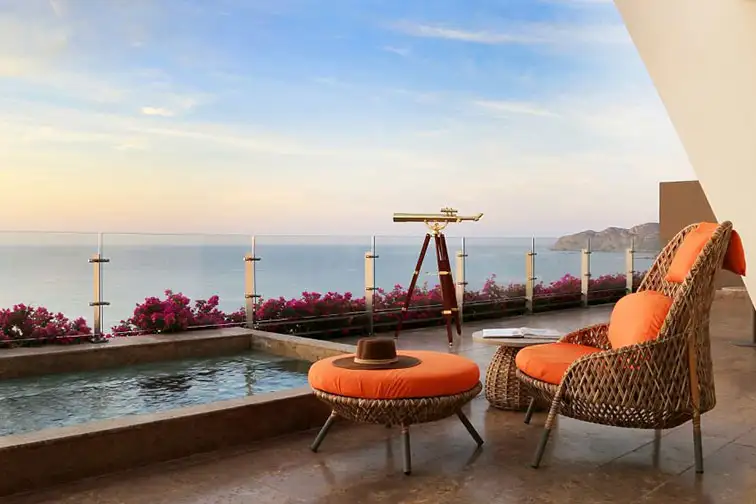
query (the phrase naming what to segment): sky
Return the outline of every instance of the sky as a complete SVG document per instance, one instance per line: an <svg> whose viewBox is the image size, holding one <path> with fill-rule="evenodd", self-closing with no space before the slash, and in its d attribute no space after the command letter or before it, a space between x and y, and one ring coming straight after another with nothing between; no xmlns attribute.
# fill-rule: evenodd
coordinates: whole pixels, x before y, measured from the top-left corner
<svg viewBox="0 0 756 504"><path fill-rule="evenodd" d="M77 0L0 0L0 229L117 232L379 235L424 232L421 225L392 223L392 212L433 212L450 205L464 214L485 213L481 222L460 224L453 232L473 236L549 236L610 226L629 226L658 219L658 182L695 178L682 147L613 3L603 0Z"/></svg>

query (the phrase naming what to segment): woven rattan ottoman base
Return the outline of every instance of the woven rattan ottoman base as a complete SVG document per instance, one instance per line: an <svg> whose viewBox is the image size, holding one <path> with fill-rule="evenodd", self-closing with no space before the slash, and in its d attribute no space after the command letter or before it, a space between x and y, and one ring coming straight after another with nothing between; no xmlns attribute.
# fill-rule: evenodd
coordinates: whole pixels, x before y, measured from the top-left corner
<svg viewBox="0 0 756 504"><path fill-rule="evenodd" d="M465 392L455 395L407 399L366 399L336 395L315 389L313 391L316 397L331 406L332 412L311 446L312 451L316 452L335 420L339 417L359 423L372 423L390 427L395 425L401 427L404 459L403 468L405 474L411 474L411 465L409 431L409 425L441 420L456 414L475 441L479 446L483 444L483 440L461 410L464 405L468 403L481 392L482 386L479 381L476 386Z"/></svg>

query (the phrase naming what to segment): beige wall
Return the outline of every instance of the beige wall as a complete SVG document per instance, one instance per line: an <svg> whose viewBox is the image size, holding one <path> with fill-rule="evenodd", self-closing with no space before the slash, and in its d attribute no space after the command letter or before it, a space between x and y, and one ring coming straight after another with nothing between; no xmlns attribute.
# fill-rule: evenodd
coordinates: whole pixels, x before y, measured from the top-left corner
<svg viewBox="0 0 756 504"><path fill-rule="evenodd" d="M717 219L700 184L697 180L685 181L663 182L659 185L659 210L660 242L664 244L671 240L680 230L691 224L704 221L715 222ZM722 270L717 279L717 288L730 287L743 287L742 278L730 272Z"/></svg>
<svg viewBox="0 0 756 504"><path fill-rule="evenodd" d="M680 138L708 200L718 219L732 221L742 238L751 269L756 267L751 261L756 261L756 214L753 210L756 199L756 0L615 0L633 41L640 54ZM751 275L744 280L750 293L756 292L756 275Z"/></svg>

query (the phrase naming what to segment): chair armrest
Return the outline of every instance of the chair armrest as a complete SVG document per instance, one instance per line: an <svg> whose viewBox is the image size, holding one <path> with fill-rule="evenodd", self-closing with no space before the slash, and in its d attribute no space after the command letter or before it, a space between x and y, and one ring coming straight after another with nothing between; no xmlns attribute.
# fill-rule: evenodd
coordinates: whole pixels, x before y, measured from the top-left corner
<svg viewBox="0 0 756 504"><path fill-rule="evenodd" d="M607 336L608 330L608 323L602 323L577 330L567 334L560 339L559 342L588 346L605 350L611 347Z"/></svg>
<svg viewBox="0 0 756 504"><path fill-rule="evenodd" d="M664 405L671 408L682 400L685 404L689 398L689 367L679 363L687 363L688 342L688 334L684 333L648 342L616 349L606 350L581 357L572 364L565 373L560 387L561 397L570 400L582 401L609 406L647 408L653 403L657 406Z"/></svg>

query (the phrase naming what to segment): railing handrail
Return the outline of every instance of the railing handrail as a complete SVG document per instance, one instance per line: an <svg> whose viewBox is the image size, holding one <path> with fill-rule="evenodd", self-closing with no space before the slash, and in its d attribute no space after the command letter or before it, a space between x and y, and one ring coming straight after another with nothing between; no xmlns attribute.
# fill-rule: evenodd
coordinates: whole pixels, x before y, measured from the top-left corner
<svg viewBox="0 0 756 504"><path fill-rule="evenodd" d="M268 233L230 232L221 233L200 231L182 232L159 231L101 230L66 230L0 229L0 234L34 234L83 235L99 235L156 236L211 236L224 237L222 236L245 238L251 237L292 238L377 238L391 238L422 239L424 232L421 228L416 232L398 233L350 234L314 233ZM552 235L520 235L461 233L448 233L447 238L452 239L463 238L476 240L481 239L522 240L541 239L556 240L560 236ZM597 253L606 251L593 251Z"/></svg>

